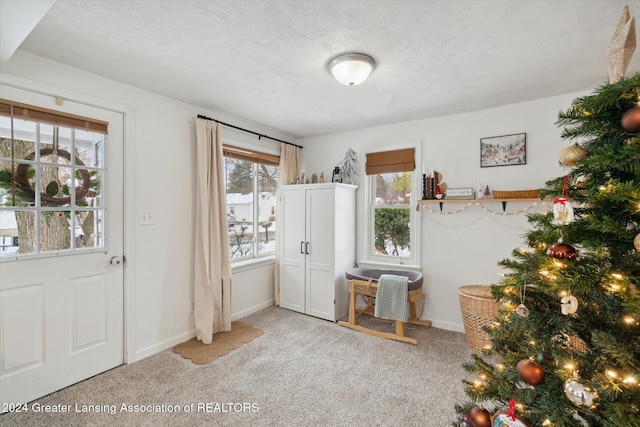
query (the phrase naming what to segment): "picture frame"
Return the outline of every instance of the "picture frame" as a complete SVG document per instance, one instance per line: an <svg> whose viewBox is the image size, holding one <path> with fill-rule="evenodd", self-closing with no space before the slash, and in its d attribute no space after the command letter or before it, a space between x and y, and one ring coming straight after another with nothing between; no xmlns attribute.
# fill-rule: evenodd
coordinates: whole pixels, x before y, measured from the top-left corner
<svg viewBox="0 0 640 427"><path fill-rule="evenodd" d="M513 134L482 138L480 140L480 164L481 168L488 167L516 165L522 165L526 164L526 133Z"/></svg>

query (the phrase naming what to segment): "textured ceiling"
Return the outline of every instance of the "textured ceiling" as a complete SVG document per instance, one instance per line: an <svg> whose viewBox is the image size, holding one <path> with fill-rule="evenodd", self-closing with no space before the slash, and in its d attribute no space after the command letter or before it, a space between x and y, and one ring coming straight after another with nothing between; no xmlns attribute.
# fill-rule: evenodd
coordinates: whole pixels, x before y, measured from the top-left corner
<svg viewBox="0 0 640 427"><path fill-rule="evenodd" d="M639 1L504 1L190 1L58 0L20 46L21 50L208 109L222 111L258 122L299 138L428 117L466 112L587 89L603 84L608 77L606 50L625 4L629 4L632 17L640 13ZM326 62L338 53L360 51L375 57L378 67L364 84L354 87L341 86L326 72ZM635 54L628 72L640 72L640 53Z"/></svg>

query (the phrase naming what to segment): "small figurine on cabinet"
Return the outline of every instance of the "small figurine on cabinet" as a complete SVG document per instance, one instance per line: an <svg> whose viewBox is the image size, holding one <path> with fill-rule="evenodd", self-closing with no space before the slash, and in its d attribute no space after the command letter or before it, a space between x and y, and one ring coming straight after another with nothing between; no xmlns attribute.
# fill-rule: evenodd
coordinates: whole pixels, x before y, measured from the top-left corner
<svg viewBox="0 0 640 427"><path fill-rule="evenodd" d="M324 176L324 172L321 172L319 177L319 181L317 182L321 183L324 183L325 181Z"/></svg>
<svg viewBox="0 0 640 427"><path fill-rule="evenodd" d="M332 178L332 183L338 183L342 182L341 174L340 172L340 168L337 166L336 166L333 171Z"/></svg>

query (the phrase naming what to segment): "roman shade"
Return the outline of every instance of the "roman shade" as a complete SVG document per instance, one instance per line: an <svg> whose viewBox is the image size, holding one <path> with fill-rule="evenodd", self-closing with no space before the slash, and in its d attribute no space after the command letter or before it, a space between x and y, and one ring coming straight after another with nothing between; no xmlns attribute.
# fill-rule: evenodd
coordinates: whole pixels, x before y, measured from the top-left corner
<svg viewBox="0 0 640 427"><path fill-rule="evenodd" d="M409 148L398 150L388 151L384 152L368 153L366 157L366 175L372 175L386 173L414 171L415 167L415 148Z"/></svg>
<svg viewBox="0 0 640 427"><path fill-rule="evenodd" d="M223 145L223 155L226 157L244 161L273 166L279 166L280 162L279 156L258 152L252 150Z"/></svg>
<svg viewBox="0 0 640 427"><path fill-rule="evenodd" d="M50 124L56 126L60 126L106 134L108 133L108 122L85 117L48 109L20 103L0 98L0 115L4 116Z"/></svg>

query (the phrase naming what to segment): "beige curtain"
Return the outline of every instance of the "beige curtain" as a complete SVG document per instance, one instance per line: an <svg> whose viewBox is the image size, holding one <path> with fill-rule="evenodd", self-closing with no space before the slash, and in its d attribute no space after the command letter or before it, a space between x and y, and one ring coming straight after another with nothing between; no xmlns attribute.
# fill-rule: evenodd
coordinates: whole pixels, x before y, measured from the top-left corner
<svg viewBox="0 0 640 427"><path fill-rule="evenodd" d="M196 336L205 344L210 344L214 333L231 330L230 308L231 296L231 275L226 210L226 200L223 170L223 155L219 124L210 120L196 119L196 171L197 175L196 186L195 268L194 292Z"/></svg>
<svg viewBox="0 0 640 427"><path fill-rule="evenodd" d="M284 185L294 183L299 171L299 148L295 146L283 143L281 146L281 151L279 169L279 185ZM277 225L275 235L275 253L274 276L274 301L275 305L279 305L280 277L280 233L281 226L279 213L281 208L280 203L280 193L278 189L276 200L276 211Z"/></svg>

